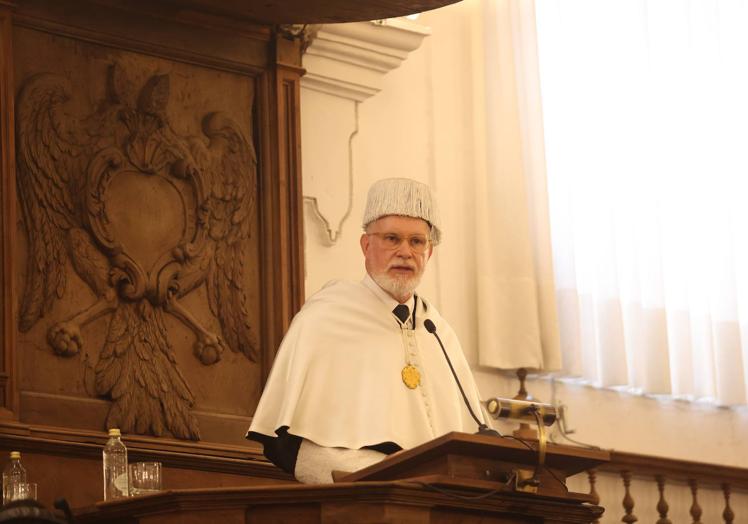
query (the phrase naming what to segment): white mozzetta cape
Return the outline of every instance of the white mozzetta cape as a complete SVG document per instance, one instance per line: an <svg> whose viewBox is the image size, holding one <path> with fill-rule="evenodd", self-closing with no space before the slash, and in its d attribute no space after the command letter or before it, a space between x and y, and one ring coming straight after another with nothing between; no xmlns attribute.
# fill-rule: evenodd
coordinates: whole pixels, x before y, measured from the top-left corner
<svg viewBox="0 0 748 524"><path fill-rule="evenodd" d="M395 443L406 450L451 431L475 432L478 428L465 406L461 395L437 341L423 326L424 319L430 318L435 324L474 411L483 422L477 389L455 333L430 303L419 296L415 330L404 334L391 310L396 303L367 276L362 282L333 281L309 299L294 319L281 345L249 431L276 438L278 428L287 427L290 434L302 437L322 446L356 449L388 442ZM421 373L421 385L411 390L402 382L401 371L406 364L406 353Z"/></svg>

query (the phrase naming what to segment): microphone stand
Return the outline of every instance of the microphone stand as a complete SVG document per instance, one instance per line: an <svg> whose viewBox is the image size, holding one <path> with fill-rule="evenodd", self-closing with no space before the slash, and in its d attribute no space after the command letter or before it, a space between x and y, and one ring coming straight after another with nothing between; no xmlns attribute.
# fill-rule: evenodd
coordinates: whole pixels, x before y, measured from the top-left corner
<svg viewBox="0 0 748 524"><path fill-rule="evenodd" d="M536 465L531 475L527 477L523 478L519 476L515 478L516 486L519 491L536 492L540 484L539 474L541 469L544 465L546 452L546 434L544 428L544 422L537 404L527 402L528 406L525 408L526 414L531 416L537 424L539 429L538 460ZM478 419L469 403L466 395L444 346L439 336L436 332L436 325L429 319L424 320L424 326L428 332L434 335L440 346L468 410L472 417L478 425L478 430L475 434L495 436L494 437L504 438L499 432L489 427ZM552 416L555 420L555 409Z"/></svg>
<svg viewBox="0 0 748 524"><path fill-rule="evenodd" d="M470 414L477 424L478 426L478 431L474 434L487 435L501 438L502 436L499 432L489 427L478 419L473 410L469 402L445 348L439 336L436 332L436 325L429 319L424 320L424 326L428 332L434 335L440 346L454 378L468 410Z"/></svg>

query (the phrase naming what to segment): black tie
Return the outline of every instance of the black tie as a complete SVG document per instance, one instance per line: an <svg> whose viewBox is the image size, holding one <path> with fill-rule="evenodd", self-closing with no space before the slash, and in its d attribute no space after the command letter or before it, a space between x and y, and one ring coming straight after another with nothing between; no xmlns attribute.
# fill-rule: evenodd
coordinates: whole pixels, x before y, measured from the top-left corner
<svg viewBox="0 0 748 524"><path fill-rule="evenodd" d="M408 306L403 304L399 304L394 308L393 312L396 317L400 320L400 322L404 324L410 317L410 312Z"/></svg>

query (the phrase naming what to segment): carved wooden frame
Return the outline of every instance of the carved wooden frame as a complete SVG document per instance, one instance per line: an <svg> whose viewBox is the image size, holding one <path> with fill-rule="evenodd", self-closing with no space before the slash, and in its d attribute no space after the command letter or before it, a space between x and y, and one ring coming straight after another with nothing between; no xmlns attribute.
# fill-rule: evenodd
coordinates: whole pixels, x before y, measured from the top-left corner
<svg viewBox="0 0 748 524"><path fill-rule="evenodd" d="M70 11L67 5L41 0L31 0L16 6L4 2L0 3L0 160L0 198L2 202L0 258L3 295L0 306L3 337L0 362L0 436L25 434L34 439L56 439L45 428L18 423L20 410L16 370L16 343L18 291L14 287L17 212L16 205L13 52L13 26L21 26L84 41L240 74L252 79L255 87L255 136L258 160L258 212L259 218L261 323L259 364L263 381L268 375L275 351L293 316L303 301L302 201L300 163L299 79L303 72L300 66L301 42L279 35L271 26L250 26L193 12L179 13L171 20L164 19L163 6L156 5L150 13L150 3L134 2L120 9L90 0L79 0L83 8ZM162 45L155 27L176 39L195 30L227 36L224 47L212 55L204 54L197 43L180 40L186 47ZM91 441L91 433L68 431L65 441ZM237 40L252 48L244 55L233 50ZM174 451L190 453L190 443L174 443ZM153 438L154 448L170 449L169 443ZM127 24L138 22L138 30L125 35ZM117 17L101 17L100 12L118 10ZM149 437L142 437L139 442L143 449L149 448Z"/></svg>

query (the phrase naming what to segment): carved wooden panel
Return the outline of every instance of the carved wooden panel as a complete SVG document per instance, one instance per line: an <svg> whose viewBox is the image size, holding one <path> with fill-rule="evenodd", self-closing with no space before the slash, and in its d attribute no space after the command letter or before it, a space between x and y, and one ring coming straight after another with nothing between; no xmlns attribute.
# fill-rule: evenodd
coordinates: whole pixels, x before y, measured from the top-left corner
<svg viewBox="0 0 748 524"><path fill-rule="evenodd" d="M297 130L278 123L273 70L261 63L236 66L237 47L206 45L219 56L203 58L198 52L185 61L184 52L149 52L154 45L102 45L91 30L61 30L55 17L29 22L39 10L57 10L55 3L29 2L28 14L17 15L24 23L13 27L13 89L15 97L15 176L18 212L11 264L15 265L16 336L13 363L19 400L15 413L22 423L94 430L119 427L126 433L240 443L257 403L273 351L304 290L272 284L278 278L297 286L301 253L285 232L298 235L296 212L301 193L283 147L269 146L280 133L296 138ZM106 27L128 32L117 17L97 17L82 9L76 15L86 23L106 19ZM153 39L145 19L133 32ZM274 236L278 223L286 223L283 241ZM270 267L279 256L284 260L279 268ZM121 43L121 34L108 40Z"/></svg>
<svg viewBox="0 0 748 524"><path fill-rule="evenodd" d="M21 29L16 34L18 95L16 99L17 183L26 243L18 264L26 268L20 275L19 339L22 395L39 399L41 394L112 400L103 427L120 427L123 431L199 439L199 423L192 413L197 403L222 408L223 412L249 415L257 398L256 340L251 327L258 324L257 302L246 298L258 293L256 227L257 162L251 134L253 86L247 79L130 53L97 49L81 42ZM34 50L33 56L23 56L25 50Z"/></svg>

